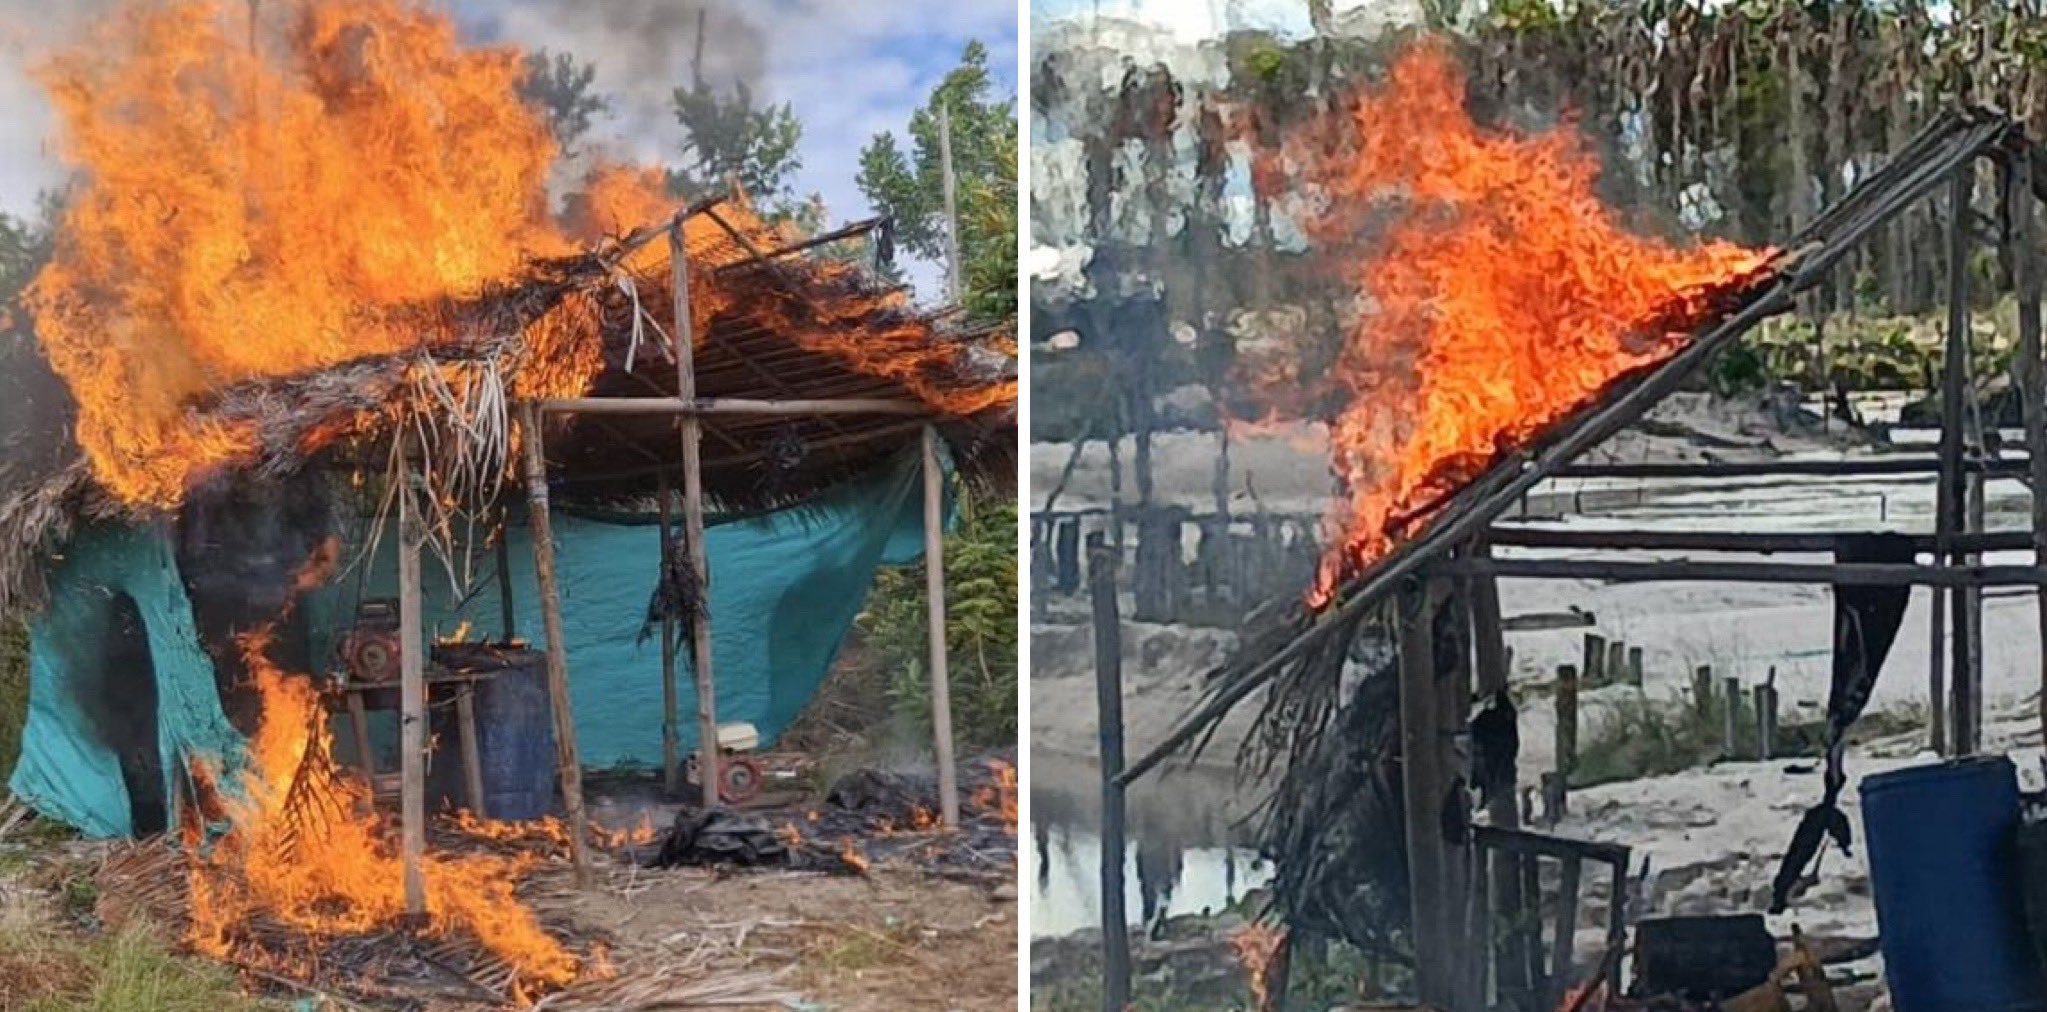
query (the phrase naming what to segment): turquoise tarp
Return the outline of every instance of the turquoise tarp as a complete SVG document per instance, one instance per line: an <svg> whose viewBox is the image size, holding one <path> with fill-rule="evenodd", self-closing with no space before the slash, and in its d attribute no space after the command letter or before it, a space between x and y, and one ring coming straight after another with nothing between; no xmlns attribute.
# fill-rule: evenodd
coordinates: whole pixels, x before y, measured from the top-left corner
<svg viewBox="0 0 2047 1012"><path fill-rule="evenodd" d="M820 685L865 599L877 566L916 562L922 552L921 479L915 457L882 468L798 509L716 524L707 532L717 704L720 722L751 721L770 742L791 722ZM210 662L198 648L191 614L168 543L155 529L101 527L82 533L53 574L51 605L32 627L31 714L11 789L45 813L100 836L128 833L128 805L116 758L96 741L75 692L93 683L116 589L134 596L147 628L161 707L158 725L165 770L176 771L181 748L232 755L239 738L222 715ZM557 513L555 527L564 627L579 745L585 766L659 762L661 733L660 649L657 641L638 642L638 632L658 572L658 530L652 523L603 521ZM395 568L388 539L377 556L302 603L316 657L325 659L363 597L395 596ZM469 596L458 602L445 573L429 562L426 584L428 628L450 633L466 618L479 633L495 635L502 616L490 550L477 551L483 565ZM528 529L514 525L509 542L517 632L539 645L541 627ZM693 677L687 657L679 664L683 748L695 746Z"/></svg>

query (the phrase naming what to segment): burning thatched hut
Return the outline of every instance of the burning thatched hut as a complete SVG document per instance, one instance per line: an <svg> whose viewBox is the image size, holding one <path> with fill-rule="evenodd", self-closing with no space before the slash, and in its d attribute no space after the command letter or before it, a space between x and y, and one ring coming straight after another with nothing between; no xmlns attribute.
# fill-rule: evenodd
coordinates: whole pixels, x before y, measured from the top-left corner
<svg viewBox="0 0 2047 1012"><path fill-rule="evenodd" d="M416 470L427 537L440 563L427 573L426 627L448 638L473 627L501 640L542 636L527 513L498 494L518 440L512 407L530 392L583 394L585 411L552 416L545 438L563 627L583 761L594 766L662 758L662 653L640 635L660 570L659 498L684 486L676 416L608 413L622 398L677 398L670 269L658 227L630 235L588 255L534 264L526 277L471 301L410 308L420 334L415 346L298 375L234 385L183 408L184 431L246 434L218 459L187 461L186 485L171 502L129 497L74 437L80 406L24 340L9 363L5 463L0 482L0 608L32 612L33 712L13 790L47 813L98 835L163 829L195 756L233 755L261 722L255 664L326 673L364 601L397 596L396 537L380 537L405 473ZM736 410L702 415L702 494L713 512L705 536L721 718L750 722L772 741L821 681L878 565L913 561L922 551L917 455L926 425L933 423L965 481L1003 487L1014 473L1014 342L1002 332L967 333L921 314L862 266L785 249L786 241L739 206L697 206L687 220L697 402ZM339 547L317 579L299 576L330 540ZM683 725L677 745L687 753L697 735ZM685 677L679 707L694 709Z"/></svg>

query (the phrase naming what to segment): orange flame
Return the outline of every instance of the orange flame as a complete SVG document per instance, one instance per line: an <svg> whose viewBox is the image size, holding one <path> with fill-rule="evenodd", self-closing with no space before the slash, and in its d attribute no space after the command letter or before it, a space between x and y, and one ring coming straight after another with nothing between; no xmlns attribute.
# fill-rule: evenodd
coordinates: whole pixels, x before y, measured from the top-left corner
<svg viewBox="0 0 2047 1012"><path fill-rule="evenodd" d="M1284 931L1259 921L1251 921L1231 935L1230 943L1246 973L1253 1000L1252 1008L1257 1011L1269 1008L1269 977L1274 959L1287 937Z"/></svg>
<svg viewBox="0 0 2047 1012"><path fill-rule="evenodd" d="M995 814L1001 819L1009 835L1016 834L1018 822L1017 774L1015 767L1010 763L994 760L989 763L994 779L993 783L976 791L973 801L981 809Z"/></svg>
<svg viewBox="0 0 2047 1012"><path fill-rule="evenodd" d="M596 168L564 215L554 214L547 190L559 153L541 118L518 97L523 54L514 49L464 47L449 16L415 0L287 0L250 46L244 4L227 0L129 0L35 70L58 115L54 152L78 174L62 215L54 257L24 296L46 356L78 401L77 438L102 487L125 504L172 506L206 474L253 458L265 444L255 425L205 414L210 399L239 383L303 375L358 359L479 340L441 310L529 278L534 259L574 254L600 238L671 217L677 207L659 170L612 165ZM871 321L876 307L903 303L901 295L850 296L821 305L767 291L758 274L717 275L715 268L750 255L725 227L770 250L786 237L739 205L685 224L698 335L745 290L756 323L784 328L800 346L835 355L865 374L893 379L954 414L1015 401L1016 383L961 390L945 383L956 349L929 342L922 324ZM583 393L603 366L600 320L588 296L573 295L524 326L512 394L525 398ZM392 410L336 415L301 440L301 451L394 421ZM666 276L667 243L653 241L627 263L641 275ZM458 366L435 366L458 391L478 380ZM815 268L826 282L858 269L841 264Z"/></svg>
<svg viewBox="0 0 2047 1012"><path fill-rule="evenodd" d="M854 843L850 836L841 839L840 857L846 866L855 872L863 875L867 873L870 867L870 863Z"/></svg>
<svg viewBox="0 0 2047 1012"><path fill-rule="evenodd" d="M196 816L185 823L187 842L192 846L190 942L202 953L228 955L243 923L258 913L315 937L367 932L397 922L406 912L401 863L390 827L375 811L370 787L327 760L331 739L324 700L312 678L286 673L271 660L272 627L241 635L237 640L262 707L260 725L249 743L238 791L227 790L218 758L196 757L194 770L207 820L224 823L225 831L209 844ZM528 984L565 985L577 976L578 961L542 930L536 918L514 895L514 887L532 865L533 858L427 853L422 859L428 934L466 932L521 973ZM323 548L295 579L297 587L317 585L331 569L332 553Z"/></svg>
<svg viewBox="0 0 2047 1012"><path fill-rule="evenodd" d="M1372 255L1346 271L1369 302L1334 371L1349 404L1331 427L1332 455L1350 493L1337 521L1343 532L1324 561L1310 604L1325 605L1341 581L1383 556L1408 526L1497 457L1581 406L1621 375L1674 354L1720 294L1757 272L1768 254L1717 242L1686 249L1628 233L1594 193L1598 162L1568 129L1524 136L1478 128L1465 113L1463 79L1451 56L1438 44L1424 42L1399 57L1384 87L1366 91L1344 110L1289 146L1288 155L1321 187L1328 206L1312 230L1330 244L1383 227Z"/></svg>

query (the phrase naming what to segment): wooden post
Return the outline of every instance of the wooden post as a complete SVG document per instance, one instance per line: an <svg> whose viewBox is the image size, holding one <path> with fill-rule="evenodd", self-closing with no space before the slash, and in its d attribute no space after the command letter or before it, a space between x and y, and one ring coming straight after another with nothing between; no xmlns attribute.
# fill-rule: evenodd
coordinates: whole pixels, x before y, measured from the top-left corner
<svg viewBox="0 0 2047 1012"><path fill-rule="evenodd" d="M1644 648L1638 646L1628 647L1626 663L1626 675L1627 683L1638 689L1642 688L1644 683Z"/></svg>
<svg viewBox="0 0 2047 1012"><path fill-rule="evenodd" d="M952 154L949 102L940 102L938 116L943 194L947 226L947 249L950 299L955 305L964 304L965 297L956 192L956 179Z"/></svg>
<svg viewBox="0 0 2047 1012"><path fill-rule="evenodd" d="M1692 690L1694 707L1702 718L1710 714L1713 707L1713 699L1714 683L1711 665L1701 665L1696 668L1693 674Z"/></svg>
<svg viewBox="0 0 2047 1012"><path fill-rule="evenodd" d="M954 745L950 705L943 541L943 479L938 450L939 441L935 427L927 424L923 430L924 521L930 688L935 757L943 825L950 830L959 825L959 804L954 765Z"/></svg>
<svg viewBox="0 0 2047 1012"><path fill-rule="evenodd" d="M680 795L684 782L679 743L679 691L677 681L675 622L672 616L664 615L661 624L662 745L663 790L670 797ZM672 515L674 503L666 472L660 472L657 477L660 571L665 576L674 546Z"/></svg>
<svg viewBox="0 0 2047 1012"><path fill-rule="evenodd" d="M1939 450L1941 468L1936 499L1936 564L1952 564L1958 559L1952 543L1963 526L1967 480L1962 465L1968 346L1968 236L1975 168L1973 162L1956 169L1952 177L1950 201L1948 314L1942 395L1942 428ZM1974 748L1969 732L1973 725L1967 623L1960 593L1949 593L1946 604L1953 610L1948 639L1950 693L1948 742L1955 754L1967 755ZM1942 644L1936 639L1933 652L1938 664Z"/></svg>
<svg viewBox="0 0 2047 1012"><path fill-rule="evenodd" d="M1627 645L1619 639L1613 639L1608 645L1608 650L1601 682L1595 684L1613 685L1623 683L1627 678L1626 660L1628 651Z"/></svg>
<svg viewBox="0 0 2047 1012"><path fill-rule="evenodd" d="M463 765L465 789L469 806L474 815L483 819L490 818L483 780L474 706L475 682L466 682L456 686L458 735Z"/></svg>
<svg viewBox="0 0 2047 1012"><path fill-rule="evenodd" d="M1418 996L1422 1004L1446 1008L1453 999L1454 978L1448 971L1450 954L1444 950L1444 922L1445 844L1440 827L1440 808L1448 781L1438 768L1436 706L1437 700L1433 626L1435 603L1428 584L1417 582L1400 600L1400 690L1403 797L1411 906L1411 942L1416 955Z"/></svg>
<svg viewBox="0 0 2047 1012"><path fill-rule="evenodd" d="M1734 677L1726 677L1723 682L1725 691L1724 736L1723 758L1733 760L1739 757L1738 741L1740 712L1742 708L1742 692L1739 679Z"/></svg>
<svg viewBox="0 0 2047 1012"><path fill-rule="evenodd" d="M571 855L578 887L587 887L591 880L588 850L587 820L583 803L580 762L568 685L566 651L556 570L549 497L544 458L544 437L539 410L529 402L523 406L521 424L529 513L546 649L546 670L555 739L557 770L569 825Z"/></svg>
<svg viewBox="0 0 2047 1012"><path fill-rule="evenodd" d="M1555 707L1555 766L1558 773L1568 782L1568 777L1575 770L1578 746L1578 717L1581 680L1577 669L1570 665L1560 665L1557 669Z"/></svg>
<svg viewBox="0 0 2047 1012"><path fill-rule="evenodd" d="M1765 683L1753 687L1752 693L1756 716L1756 726L1757 740L1756 757L1760 762L1772 759L1776 718L1776 691L1773 684Z"/></svg>
<svg viewBox="0 0 2047 1012"><path fill-rule="evenodd" d="M401 695L401 863L407 914L422 917L426 912L426 894L421 864L425 842L425 770L428 733L424 653L426 649L422 610L421 548L425 532L414 501L413 472L408 449L401 444L397 496L399 527L399 560Z"/></svg>
<svg viewBox="0 0 2047 1012"><path fill-rule="evenodd" d="M1497 579L1486 576L1475 576L1470 579L1476 684L1479 694L1489 700L1496 692L1509 688L1513 652L1505 646ZM1494 924L1517 925L1523 915L1520 892L1519 869L1522 856L1504 852L1490 862L1490 903L1480 908L1486 912L1474 929L1481 935L1471 942L1483 952L1490 947ZM1503 937L1495 960L1497 988L1502 995L1525 993L1527 987L1524 936L1517 931ZM1511 829L1520 827L1516 782L1511 780L1493 796L1486 813L1491 826ZM1488 557L1491 545L1479 538L1472 547L1474 557ZM1482 878L1472 888L1477 895L1488 891ZM1484 850L1480 847L1480 864L1486 864Z"/></svg>
<svg viewBox="0 0 2047 1012"><path fill-rule="evenodd" d="M1595 633L1586 633L1583 640L1584 646L1582 668L1578 673L1582 676L1583 684L1589 687L1597 687L1604 682L1604 670L1607 654L1605 638Z"/></svg>
<svg viewBox="0 0 2047 1012"><path fill-rule="evenodd" d="M1100 882L1104 967L1102 1012L1124 1012L1130 1001L1131 975L1124 878L1125 847L1124 822L1124 789L1115 781L1123 766L1123 740L1120 621L1116 572L1119 554L1105 543L1101 534L1089 535L1089 587L1093 616L1102 806Z"/></svg>
<svg viewBox="0 0 2047 1012"><path fill-rule="evenodd" d="M2034 195L2029 184L2033 176L2031 145L2022 145L2014 164L2015 181L2009 188L2012 203L2014 284L2018 291L2018 373L2027 446L2032 513L2032 534L2036 565L2047 560L2047 354L2043 354L2042 339L2040 266L2034 249L2035 223ZM2047 740L2047 586L2036 589L2041 663L2041 719L2043 740Z"/></svg>
<svg viewBox="0 0 2047 1012"><path fill-rule="evenodd" d="M698 773L702 801L706 808L720 803L722 779L718 744L710 617L710 583L705 537L704 508L701 466L701 419L695 414L682 414L680 421L684 479L684 529L691 566L698 584L700 606L694 615L692 642L698 725ZM678 215L670 230L678 399L687 402L696 401L696 379L694 373L694 331L688 282L688 262L683 221Z"/></svg>

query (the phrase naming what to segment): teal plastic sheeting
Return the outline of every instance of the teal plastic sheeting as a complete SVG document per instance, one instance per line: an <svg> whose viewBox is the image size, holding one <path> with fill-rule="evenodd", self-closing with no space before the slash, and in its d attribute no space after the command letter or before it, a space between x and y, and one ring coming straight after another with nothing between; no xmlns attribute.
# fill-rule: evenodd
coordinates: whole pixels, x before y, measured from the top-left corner
<svg viewBox="0 0 2047 1012"><path fill-rule="evenodd" d="M913 455L798 508L715 524L706 531L718 721L752 721L768 743L778 737L818 689L860 610L879 566L909 564L922 556L921 464ZM658 635L640 644L639 631L658 575L659 529L650 519L602 520L555 511L553 520L568 669L580 752L584 766L658 765L661 755L662 692ZM467 599L456 602L447 573L430 559L424 569L428 629L450 635L466 620L476 636L497 636L502 620L492 550L478 548L479 570ZM367 579L343 578L308 601L316 656L332 656L332 636L346 629L359 599L396 596L395 565L387 539ZM517 633L539 647L544 644L529 529L521 523L510 528L508 543ZM697 742L693 666L686 654L678 663L680 746L689 750Z"/></svg>
<svg viewBox="0 0 2047 1012"><path fill-rule="evenodd" d="M155 686L155 742L164 798L178 798L185 757L201 755L235 765L246 742L223 714L211 659L202 651L173 550L158 528L100 525L81 532L52 567L50 604L31 626L31 697L21 756L9 787L43 813L97 837L129 835L136 829L121 759L125 745L133 780L136 748L149 749L146 731L112 742L103 703L128 704L143 683ZM910 456L799 508L716 524L705 534L711 577L710 607L719 719L756 723L766 741L775 739L814 695L862 607L878 566L914 563L922 552L921 471ZM662 699L659 639L639 643L639 631L658 572L659 531L650 520L608 521L556 513L557 563L574 712L584 764L659 763ZM363 597L396 596L394 549L386 538L377 554L300 604L316 659L323 663ZM502 618L495 572L487 565L474 581L475 593L458 600L444 571L429 565L425 589L428 627L451 633L463 620L493 636ZM530 538L523 525L508 535L515 615L521 637L538 641L541 628ZM678 666L682 747L695 747L694 675L686 655ZM146 644L146 660L111 653L129 603Z"/></svg>
<svg viewBox="0 0 2047 1012"><path fill-rule="evenodd" d="M171 547L155 528L92 526L74 538L50 576L50 605L30 626L30 701L20 757L9 788L43 814L72 825L93 837L131 835L131 802L115 744L106 741L102 711L146 695L134 680L152 677L156 698L156 745L165 798L179 797L184 755L206 755L231 764L242 754L243 739L222 712L211 660L200 649L189 602L179 578ZM108 647L120 625L121 595L131 599L146 636L150 670L107 671ZM126 743L132 748L149 748L145 741Z"/></svg>

